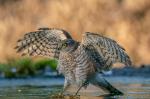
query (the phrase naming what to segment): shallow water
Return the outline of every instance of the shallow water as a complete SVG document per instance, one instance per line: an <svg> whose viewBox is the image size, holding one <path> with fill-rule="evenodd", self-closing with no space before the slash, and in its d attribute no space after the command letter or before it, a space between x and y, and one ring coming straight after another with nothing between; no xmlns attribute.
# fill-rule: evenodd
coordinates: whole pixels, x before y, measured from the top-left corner
<svg viewBox="0 0 150 99"><path fill-rule="evenodd" d="M62 90L63 80L62 78L37 78L19 79L0 79L0 99L117 99L150 99L150 78L131 77L106 77L106 79L116 87L124 92L124 94L126 95L117 97L105 96L96 97L86 96L75 96L77 97L70 96L66 96L56 95Z"/></svg>

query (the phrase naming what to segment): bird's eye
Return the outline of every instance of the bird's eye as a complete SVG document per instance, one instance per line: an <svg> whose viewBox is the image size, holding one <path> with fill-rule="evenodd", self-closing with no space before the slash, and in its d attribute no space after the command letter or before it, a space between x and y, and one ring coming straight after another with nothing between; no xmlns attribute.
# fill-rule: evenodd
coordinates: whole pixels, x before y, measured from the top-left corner
<svg viewBox="0 0 150 99"><path fill-rule="evenodd" d="M65 43L64 42L63 47L67 47L67 44Z"/></svg>

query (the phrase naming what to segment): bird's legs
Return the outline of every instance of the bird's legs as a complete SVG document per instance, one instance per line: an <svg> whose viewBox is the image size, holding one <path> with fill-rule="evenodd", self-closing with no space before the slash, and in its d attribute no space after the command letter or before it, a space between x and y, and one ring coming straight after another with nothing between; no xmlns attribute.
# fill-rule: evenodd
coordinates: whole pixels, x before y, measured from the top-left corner
<svg viewBox="0 0 150 99"><path fill-rule="evenodd" d="M82 87L85 87L85 89L88 84L88 81L85 81L78 89L75 94L76 96L78 94Z"/></svg>
<svg viewBox="0 0 150 99"><path fill-rule="evenodd" d="M65 78L63 90L61 93L62 94L67 90L70 85L70 84L66 78Z"/></svg>
<svg viewBox="0 0 150 99"><path fill-rule="evenodd" d="M81 85L76 92L75 95L77 95L79 91L80 91L83 86L84 85Z"/></svg>

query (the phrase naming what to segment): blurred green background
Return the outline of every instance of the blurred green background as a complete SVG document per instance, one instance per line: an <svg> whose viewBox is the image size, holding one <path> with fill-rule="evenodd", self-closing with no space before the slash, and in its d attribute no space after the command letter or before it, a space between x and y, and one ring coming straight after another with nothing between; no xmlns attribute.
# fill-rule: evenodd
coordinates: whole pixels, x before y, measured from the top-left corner
<svg viewBox="0 0 150 99"><path fill-rule="evenodd" d="M1 63L0 65L0 69L1 77L12 78L21 78L28 77L32 76L33 77L42 75L47 71L51 72L56 71L57 62L56 60L42 59L32 60L31 58L25 57L27 58L15 59L8 59L6 63Z"/></svg>

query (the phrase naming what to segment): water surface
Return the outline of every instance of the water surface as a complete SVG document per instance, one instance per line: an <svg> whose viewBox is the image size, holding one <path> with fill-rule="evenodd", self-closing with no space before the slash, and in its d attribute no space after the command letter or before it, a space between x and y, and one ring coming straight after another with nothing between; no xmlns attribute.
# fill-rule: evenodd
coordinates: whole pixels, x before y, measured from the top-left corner
<svg viewBox="0 0 150 99"><path fill-rule="evenodd" d="M106 79L119 89L124 92L124 94L126 95L117 97L106 96L102 96L96 97L92 96L75 96L77 97L71 96L63 96L59 95L59 92L61 92L63 85L63 78L37 78L19 79L0 79L0 99L117 99L150 99L150 78L131 77L106 77Z"/></svg>

